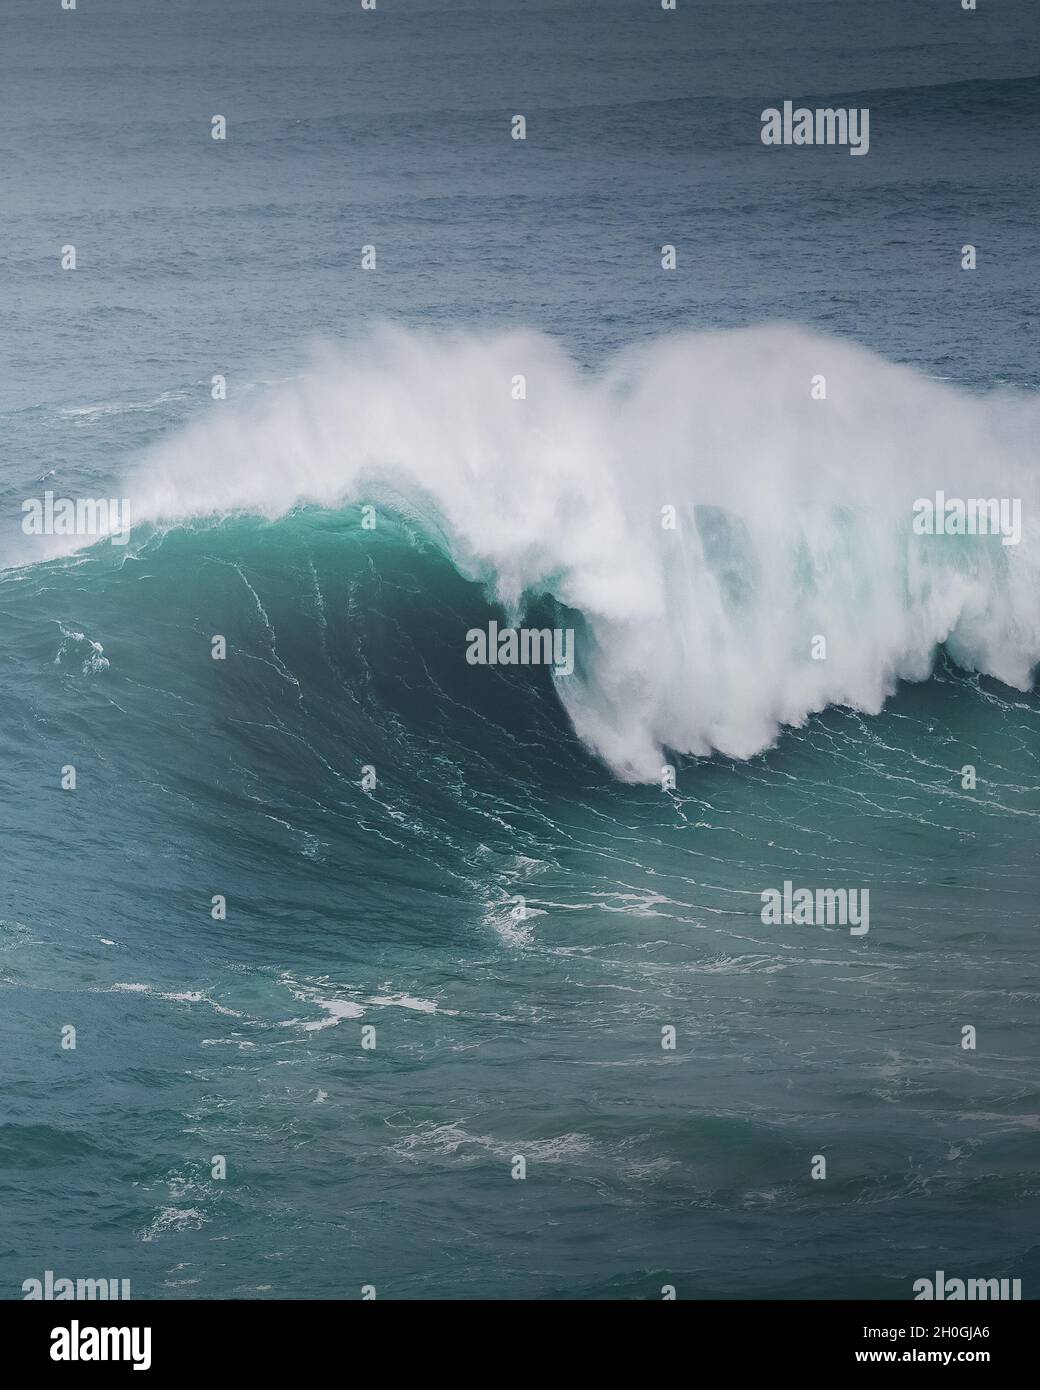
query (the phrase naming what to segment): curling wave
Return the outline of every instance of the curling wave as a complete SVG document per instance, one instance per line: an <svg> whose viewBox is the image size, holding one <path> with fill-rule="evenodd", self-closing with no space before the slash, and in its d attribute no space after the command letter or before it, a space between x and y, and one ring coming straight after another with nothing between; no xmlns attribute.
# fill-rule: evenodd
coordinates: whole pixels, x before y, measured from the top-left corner
<svg viewBox="0 0 1040 1390"><path fill-rule="evenodd" d="M578 736L627 781L657 779L665 751L750 757L831 703L875 714L900 679L925 679L942 644L957 663L1026 690L1040 655L1040 564L1037 537L1040 403L1034 394L1002 390L972 396L833 338L788 326L674 336L626 352L597 374L584 373L552 340L532 332L446 337L387 329L351 349L323 348L307 375L239 408L225 403L142 459L124 485L137 521L164 527L246 513L274 519L306 504L334 510L364 502L402 514L515 619L534 597L549 597L583 618L577 670L555 683ZM914 535L913 502L941 490L949 496L1021 499L1024 534L1014 547L984 536ZM826 638L826 660L812 658L813 640ZM826 380L826 400L814 399L811 382Z"/></svg>

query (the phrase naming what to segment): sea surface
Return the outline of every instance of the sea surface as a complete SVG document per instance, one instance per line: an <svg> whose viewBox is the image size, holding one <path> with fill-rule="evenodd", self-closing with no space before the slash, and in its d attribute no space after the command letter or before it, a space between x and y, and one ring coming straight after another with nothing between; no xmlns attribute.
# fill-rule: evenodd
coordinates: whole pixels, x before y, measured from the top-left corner
<svg viewBox="0 0 1040 1390"><path fill-rule="evenodd" d="M500 0L296 0L80 0L77 10L6 0L0 54L0 653L0 1297L18 1298L30 1277L123 1278L149 1298L527 1298L899 1298L921 1277L1020 1277L1026 1299L1040 1292L1039 701L1032 681L1040 654L1040 164L1040 11L1033 0L831 3L795 0ZM760 112L784 102L870 108L870 152L763 147ZM465 633L495 620L574 630L576 672L465 663ZM22 502L53 495L129 498L135 521L127 543L24 535ZM910 506L935 493L1022 499L1023 539L914 536ZM763 924L761 894L784 885L870 890L870 929Z"/></svg>

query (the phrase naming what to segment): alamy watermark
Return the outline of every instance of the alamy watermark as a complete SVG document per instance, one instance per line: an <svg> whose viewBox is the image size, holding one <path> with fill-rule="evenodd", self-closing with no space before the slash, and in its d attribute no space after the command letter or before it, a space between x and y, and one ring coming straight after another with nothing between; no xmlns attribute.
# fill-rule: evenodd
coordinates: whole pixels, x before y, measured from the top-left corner
<svg viewBox="0 0 1040 1390"><path fill-rule="evenodd" d="M50 1360L57 1362L99 1362L120 1361L131 1362L134 1371L151 1369L151 1327L92 1327L73 1319L69 1327L58 1326L51 1330Z"/></svg>
<svg viewBox="0 0 1040 1390"><path fill-rule="evenodd" d="M125 1300L131 1297L129 1279L98 1278L77 1278L55 1277L54 1272L48 1269L44 1273L43 1279L29 1278L23 1281L22 1285L25 1301L44 1300L48 1301L75 1300L83 1301L96 1300Z"/></svg>
<svg viewBox="0 0 1040 1390"><path fill-rule="evenodd" d="M55 497L53 492L47 490L41 498L30 498L22 502L23 516L21 526L23 534L37 536L44 535L109 537L114 545L125 545L130 537L131 516L129 499Z"/></svg>
<svg viewBox="0 0 1040 1390"><path fill-rule="evenodd" d="M782 889L765 889L761 894L763 905L760 916L765 925L847 925L851 935L865 935L869 930L869 889L794 888L792 881L784 881Z"/></svg>
<svg viewBox="0 0 1040 1390"><path fill-rule="evenodd" d="M968 1279L948 1278L942 1270L936 1272L934 1278L921 1278L914 1282L915 1301L1012 1301L1021 1299L1021 1279Z"/></svg>
<svg viewBox="0 0 1040 1390"><path fill-rule="evenodd" d="M486 630L474 628L466 632L466 660L468 664L493 665L551 665L560 675L571 675L574 670L574 629L499 628L497 622L492 619Z"/></svg>
<svg viewBox="0 0 1040 1390"><path fill-rule="evenodd" d="M938 490L933 498L918 498L913 504L913 532L918 535L1001 535L1003 545L1018 545L1022 535L1021 499L999 498L948 498L944 492Z"/></svg>
<svg viewBox="0 0 1040 1390"><path fill-rule="evenodd" d="M770 107L761 112L761 140L766 146L787 145L838 145L847 146L851 155L866 155L869 151L869 108L794 108L792 101L786 100L782 108Z"/></svg>

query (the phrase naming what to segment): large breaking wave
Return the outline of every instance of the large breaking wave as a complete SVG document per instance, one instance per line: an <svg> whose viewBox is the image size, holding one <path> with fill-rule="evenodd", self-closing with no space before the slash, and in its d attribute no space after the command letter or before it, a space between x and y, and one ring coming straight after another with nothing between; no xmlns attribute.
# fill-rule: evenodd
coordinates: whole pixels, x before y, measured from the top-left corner
<svg viewBox="0 0 1040 1390"><path fill-rule="evenodd" d="M830 703L877 713L899 679L925 679L942 643L956 662L1024 690L1040 655L1040 564L1037 539L1039 400L1024 392L964 393L845 342L792 327L672 336L629 351L595 374L582 370L551 339L532 333L438 336L387 329L348 349L323 348L307 375L239 405L222 403L139 462L125 484L137 520L165 526L249 513L275 519L304 504L336 509L364 502L402 514L515 619L533 597L546 596L581 615L577 672L555 683L578 735L625 780L656 780L666 751L750 757ZM1024 534L1013 547L994 537L917 536L912 531L912 503L941 489L949 496L1021 498ZM826 400L813 399L811 382L826 378ZM817 636L826 637L826 660L811 656ZM675 508L675 530L662 525L665 508Z"/></svg>

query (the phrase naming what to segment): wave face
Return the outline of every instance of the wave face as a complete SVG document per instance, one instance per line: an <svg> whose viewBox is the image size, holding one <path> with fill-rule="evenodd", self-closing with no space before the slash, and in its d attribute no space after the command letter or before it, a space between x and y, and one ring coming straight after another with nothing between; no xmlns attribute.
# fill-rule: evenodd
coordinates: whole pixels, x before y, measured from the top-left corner
<svg viewBox="0 0 1040 1390"><path fill-rule="evenodd" d="M335 510L362 502L403 515L516 620L534 598L548 598L578 625L578 670L554 679L578 736L624 780L656 781L667 752L749 758L829 704L876 714L899 681L926 678L942 643L958 664L1026 690L1040 654L1040 566L1035 529L1040 405L1034 395L1000 390L978 397L953 389L842 341L791 327L673 336L624 353L598 375L586 375L550 339L533 333L443 337L386 329L352 350L323 348L308 375L240 408L225 404L145 458L125 483L137 519L161 527L249 512L273 520L307 503ZM915 535L912 504L941 490L949 497L1020 499L1023 519L1021 543L1003 546L999 537ZM813 399L813 378L826 378L826 400ZM813 641L826 638L826 659L813 659ZM513 399L515 377L525 378L526 399ZM461 663L465 628L454 636Z"/></svg>

